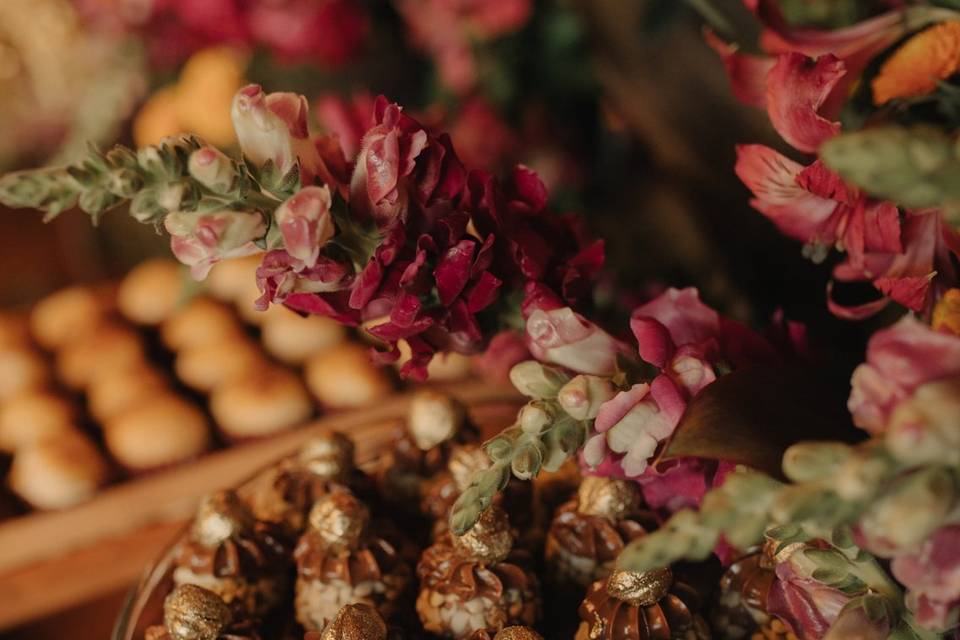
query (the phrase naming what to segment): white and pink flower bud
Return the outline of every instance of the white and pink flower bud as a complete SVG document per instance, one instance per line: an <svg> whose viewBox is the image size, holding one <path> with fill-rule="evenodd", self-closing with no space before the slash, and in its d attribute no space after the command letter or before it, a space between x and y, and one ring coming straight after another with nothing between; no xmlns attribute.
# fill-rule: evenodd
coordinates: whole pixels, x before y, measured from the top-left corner
<svg viewBox="0 0 960 640"><path fill-rule="evenodd" d="M234 189L237 173L233 161L223 153L214 147L207 146L194 151L191 155L188 162L188 169L191 177L205 187L216 193L228 193Z"/></svg>
<svg viewBox="0 0 960 640"><path fill-rule="evenodd" d="M559 365L580 373L596 375L613 375L616 370L618 354L623 350L620 344L611 336L568 307L564 307L547 311L537 309L527 319L526 328L527 338L531 352L538 360Z"/></svg>
<svg viewBox="0 0 960 640"><path fill-rule="evenodd" d="M271 160L281 174L285 174L299 163L302 184L309 184L317 174L321 161L317 150L311 139L307 120L308 104L304 96L286 92L266 94L259 85L248 85L240 90L234 98L231 111L234 126L241 149L245 157L258 167Z"/></svg>
<svg viewBox="0 0 960 640"><path fill-rule="evenodd" d="M615 395L615 390L609 378L587 375L578 375L560 389L557 398L559 403L566 413L576 420L586 420L596 418L601 406Z"/></svg>
<svg viewBox="0 0 960 640"><path fill-rule="evenodd" d="M266 234L266 226L261 215L255 212L225 210L211 213L175 212L168 214L164 220L164 225L171 237L171 249L177 259L184 264L190 266L192 276L198 280L204 279L213 265L220 260L255 254L261 250L254 242Z"/></svg>
<svg viewBox="0 0 960 640"><path fill-rule="evenodd" d="M302 189L279 206L275 213L275 218L281 232L287 252L292 256L305 263L306 267L312 267L316 264L321 247L335 235L335 225L330 211L331 203L331 195L328 187L307 186Z"/></svg>

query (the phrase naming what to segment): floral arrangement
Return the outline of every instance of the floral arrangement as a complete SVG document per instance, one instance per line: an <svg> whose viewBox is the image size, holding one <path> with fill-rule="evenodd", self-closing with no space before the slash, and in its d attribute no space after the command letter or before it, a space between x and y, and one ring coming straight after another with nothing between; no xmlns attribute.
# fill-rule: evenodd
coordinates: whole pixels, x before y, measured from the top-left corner
<svg viewBox="0 0 960 640"><path fill-rule="evenodd" d="M135 150L118 147L65 166L9 174L0 181L0 201L58 214L77 205L94 219L127 203L134 219L167 229L173 253L201 279L219 259L263 253L257 276L263 309L272 303L362 327L380 342L375 359L395 362L404 342L412 354L402 373L420 379L437 351L510 353L510 381L529 399L514 425L484 445L492 464L476 473L453 507L450 525L456 533L470 531L512 477L530 479L575 457L588 473L636 481L648 506L672 515L659 530L631 541L617 561L625 570L650 570L717 554L725 563L766 544L774 571L767 612L800 638L938 638L954 632L960 619L960 299L956 267L960 251L956 207L956 87L949 81L960 69L960 14L946 2L835 3L858 10L841 11L829 3L749 0L745 3L763 23L759 53L748 53L709 30L705 36L723 58L738 98L763 109L798 161L759 144L739 147L736 173L754 194L753 205L818 262L843 253L832 269L836 283L869 282L876 299L849 305L831 283L826 306L843 319L861 319L898 304L906 313L871 337L864 362L854 371L848 403L850 420L866 434L857 444L827 439L795 443L784 451L781 467L729 446L722 456L688 445L708 404L768 372L788 370L809 359L804 328L781 317L762 334L721 315L701 301L696 288L667 289L636 307L629 316L630 339L622 339L593 322L590 292L603 264L603 243L587 238L574 217L550 211L548 189L533 169L518 165L503 179L463 164L450 137L436 132L384 98L326 105L325 112L340 124L340 136L311 133L305 97L244 86L232 100L232 120L242 156L235 158L191 135ZM439 57L441 73L455 90L466 87L464 43L523 21L524 3L498 3L472 13L473 3L439 3L437 12L401 2L419 46ZM722 415L724 436L735 441L748 421L735 409ZM427 15L458 27L438 29L416 24ZM819 433L811 422L799 440Z"/></svg>

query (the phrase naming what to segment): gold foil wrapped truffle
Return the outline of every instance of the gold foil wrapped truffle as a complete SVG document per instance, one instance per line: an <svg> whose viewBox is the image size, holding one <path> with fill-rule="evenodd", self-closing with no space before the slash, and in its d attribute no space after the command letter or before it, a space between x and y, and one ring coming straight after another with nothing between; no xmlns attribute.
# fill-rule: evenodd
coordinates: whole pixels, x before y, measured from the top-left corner
<svg viewBox="0 0 960 640"><path fill-rule="evenodd" d="M591 585L579 610L582 623L576 634L576 640L709 640L711 636L709 628L699 613L700 597L693 588L674 579L673 572L666 568L643 572L616 570L606 579L598 580Z"/></svg>
<svg viewBox="0 0 960 640"><path fill-rule="evenodd" d="M487 630L479 630L470 636L470 640L543 640L542 636L534 630L528 627L518 626L511 626L494 633Z"/></svg>
<svg viewBox="0 0 960 640"><path fill-rule="evenodd" d="M585 477L580 485L577 497L559 508L549 528L546 543L546 556L550 577L559 585L575 585L582 588L609 574L618 555L630 541L659 526L660 520L656 514L641 507L641 495L638 485L634 482L602 477Z"/></svg>
<svg viewBox="0 0 960 640"><path fill-rule="evenodd" d="M235 622L231 608L215 593L207 589L191 584L176 586L164 601L163 625L147 628L144 640L260 640L253 624L245 621Z"/></svg>
<svg viewBox="0 0 960 640"><path fill-rule="evenodd" d="M322 632L310 632L305 636L305 640L386 640L393 637L383 619L374 608L367 604L359 603L346 605L340 609L336 616L326 627Z"/></svg>
<svg viewBox="0 0 960 640"><path fill-rule="evenodd" d="M308 630L322 630L336 616L338 611L347 604L364 603L373 607L387 619L394 613L399 599L410 581L411 572L395 545L374 532L380 527L369 527L370 511L360 500L346 490L330 492L318 500L309 513L306 533L301 537L294 553L298 571L295 602L297 620Z"/></svg>
<svg viewBox="0 0 960 640"><path fill-rule="evenodd" d="M220 491L205 498L199 508L185 540L181 541L174 558L175 568L173 576L175 584L195 584L215 592L229 605L252 617L260 617L273 608L286 593L289 547L281 532L273 525L257 520L248 508L233 491Z"/></svg>
<svg viewBox="0 0 960 640"><path fill-rule="evenodd" d="M532 625L538 620L541 605L537 578L530 568L530 556L521 550L511 550L513 537L507 517L501 508L495 505L487 510L472 530L459 537L449 535L423 552L417 570L422 585L415 607L426 631L448 638L463 639L480 630L498 630L510 624Z"/></svg>

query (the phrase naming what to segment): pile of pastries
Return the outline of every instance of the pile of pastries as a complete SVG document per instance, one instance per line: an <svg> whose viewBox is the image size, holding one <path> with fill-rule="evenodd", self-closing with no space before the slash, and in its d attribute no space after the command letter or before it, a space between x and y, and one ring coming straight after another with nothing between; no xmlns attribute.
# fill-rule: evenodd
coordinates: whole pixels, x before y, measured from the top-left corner
<svg viewBox="0 0 960 640"><path fill-rule="evenodd" d="M465 411L456 401L436 391L422 391L413 399L405 426L399 427L391 447L364 471L355 465L353 444L346 436L331 432L317 438L239 488L205 497L188 529L174 547L171 574L161 619L146 630L146 640L240 640L244 639L383 640L390 638L450 638L460 640L525 640L544 639L609 640L741 638L789 638L784 629L771 626L763 611L772 573L761 554L751 554L723 574L716 561L639 573L614 568L614 559L627 543L661 525L661 515L645 507L637 484L612 478L580 477L575 465L540 477L532 484L513 481L465 535L457 536L445 525L449 510L473 470L490 464Z"/></svg>
<svg viewBox="0 0 960 640"><path fill-rule="evenodd" d="M27 508L43 510L66 508L89 498L108 482L190 461L212 449L269 435L308 424L320 411L366 406L394 390L394 376L369 362L368 348L334 321L319 317L302 317L280 306L261 312L255 310L257 256L219 263L201 289L175 261L160 259L143 262L116 285L100 287L74 286L55 292L23 312L0 314L0 471L5 471L9 497L0 506L5 516Z"/></svg>

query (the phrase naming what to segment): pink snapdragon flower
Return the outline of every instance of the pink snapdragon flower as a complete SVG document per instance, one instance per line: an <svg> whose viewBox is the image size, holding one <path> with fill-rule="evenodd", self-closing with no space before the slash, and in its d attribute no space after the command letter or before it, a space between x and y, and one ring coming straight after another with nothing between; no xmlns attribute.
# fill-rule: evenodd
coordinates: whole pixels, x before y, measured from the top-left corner
<svg viewBox="0 0 960 640"><path fill-rule="evenodd" d="M547 310L537 309L526 320L527 345L532 355L539 361L558 365L579 373L610 376L616 372L618 354L627 351L624 346L607 333L568 307Z"/></svg>
<svg viewBox="0 0 960 640"><path fill-rule="evenodd" d="M198 280L204 279L213 265L220 260L256 254L263 250L254 243L266 234L266 225L261 214L255 212L237 211L222 211L213 213L174 212L167 215L164 221L165 230L171 235L171 250L179 261L190 267L192 276Z"/></svg>
<svg viewBox="0 0 960 640"><path fill-rule="evenodd" d="M891 567L894 575L908 590L906 597L907 604L921 625L927 629L944 630L957 624L960 619L960 525L952 524L941 528L931 536L914 552L893 559Z"/></svg>
<svg viewBox="0 0 960 640"><path fill-rule="evenodd" d="M316 265L321 248L335 234L335 227L330 210L331 204L331 195L328 187L307 186L303 188L280 205L274 215L282 235L286 251L295 258L303 262L308 269Z"/></svg>
<svg viewBox="0 0 960 640"><path fill-rule="evenodd" d="M767 600L767 610L772 615L788 624L794 633L802 640L819 640L825 636L846 605L852 600L851 596L814 578L813 569L803 557L804 547L799 547L783 559L778 559L775 570L777 578L771 586Z"/></svg>
<svg viewBox="0 0 960 640"><path fill-rule="evenodd" d="M960 375L960 337L944 332L937 331L907 315L890 328L876 332L868 342L866 362L857 367L852 376L852 390L848 403L855 424L871 433L882 433L886 428L892 413L899 403L911 396L915 389L924 383Z"/></svg>

